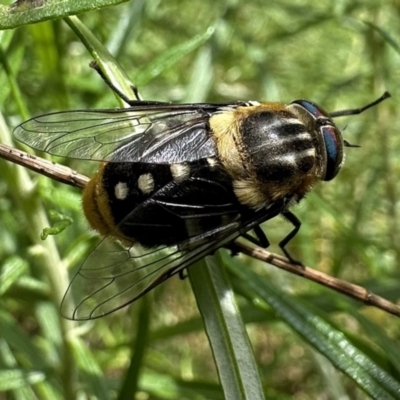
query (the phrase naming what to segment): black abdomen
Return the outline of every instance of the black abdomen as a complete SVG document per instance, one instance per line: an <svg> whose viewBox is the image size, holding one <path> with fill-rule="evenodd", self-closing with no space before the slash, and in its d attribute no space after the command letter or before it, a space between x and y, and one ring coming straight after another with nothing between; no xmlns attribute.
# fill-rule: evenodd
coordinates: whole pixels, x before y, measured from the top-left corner
<svg viewBox="0 0 400 400"><path fill-rule="evenodd" d="M200 235L206 231L211 231L230 221L236 219L238 215L238 202L233 192L230 178L223 170L209 166L211 161L201 160L196 162L168 165L136 163L108 163L104 168L102 176L102 185L108 196L108 206L117 230L125 237L149 247L164 245L170 246Z"/></svg>

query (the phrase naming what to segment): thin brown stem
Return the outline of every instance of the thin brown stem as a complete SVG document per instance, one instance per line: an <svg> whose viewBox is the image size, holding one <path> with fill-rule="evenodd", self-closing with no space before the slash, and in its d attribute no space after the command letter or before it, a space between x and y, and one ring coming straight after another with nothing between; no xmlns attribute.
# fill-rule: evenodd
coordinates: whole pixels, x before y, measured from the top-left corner
<svg viewBox="0 0 400 400"><path fill-rule="evenodd" d="M265 262L291 273L301 276L307 279L334 290L347 296L362 302L364 304L376 307L394 315L400 316L400 306L397 305L371 292L364 287L347 282L311 268L302 265L298 265L291 263L285 258L276 254L269 252L263 248L250 246L238 239L234 242L240 252L258 260Z"/></svg>
<svg viewBox="0 0 400 400"><path fill-rule="evenodd" d="M0 144L0 157L14 163L25 167L59 182L80 188L84 188L89 180L89 178L67 167L31 154L29 154L21 150L2 144Z"/></svg>

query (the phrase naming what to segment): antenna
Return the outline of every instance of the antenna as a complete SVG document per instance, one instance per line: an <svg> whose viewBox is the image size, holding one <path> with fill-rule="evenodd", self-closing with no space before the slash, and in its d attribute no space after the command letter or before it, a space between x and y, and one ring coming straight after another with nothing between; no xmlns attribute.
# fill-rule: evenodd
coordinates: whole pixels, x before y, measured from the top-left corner
<svg viewBox="0 0 400 400"><path fill-rule="evenodd" d="M333 118L351 115L356 115L360 114L366 110L380 103L391 96L389 92L385 91L387 92L382 93L384 94L374 101L360 108L354 109L342 110L330 113L329 114L330 117Z"/></svg>

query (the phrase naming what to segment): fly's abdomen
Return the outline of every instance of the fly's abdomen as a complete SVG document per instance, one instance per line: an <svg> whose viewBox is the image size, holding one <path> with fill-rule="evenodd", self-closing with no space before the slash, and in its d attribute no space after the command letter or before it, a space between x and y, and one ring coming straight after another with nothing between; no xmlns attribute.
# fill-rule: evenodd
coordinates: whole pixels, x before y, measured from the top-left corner
<svg viewBox="0 0 400 400"><path fill-rule="evenodd" d="M84 211L92 227L103 234L116 237L125 242L138 243L146 247L163 246L171 246L186 241L234 221L238 218L238 202L233 192L230 177L223 170L216 166L214 158L195 162L174 164L118 163L107 163L88 186L84 196Z"/></svg>

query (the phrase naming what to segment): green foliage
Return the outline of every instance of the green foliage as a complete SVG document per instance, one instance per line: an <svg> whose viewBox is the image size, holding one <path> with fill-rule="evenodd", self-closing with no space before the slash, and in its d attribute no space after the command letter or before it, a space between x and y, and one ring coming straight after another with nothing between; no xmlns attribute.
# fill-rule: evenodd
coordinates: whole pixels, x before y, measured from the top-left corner
<svg viewBox="0 0 400 400"><path fill-rule="evenodd" d="M72 219L54 210L49 210L49 216L52 221L52 226L50 227L44 228L43 231L40 236L42 240L46 240L49 234L50 235L56 235L60 233L66 229L67 227L71 225L72 221Z"/></svg>
<svg viewBox="0 0 400 400"><path fill-rule="evenodd" d="M35 1L31 4L26 0L11 9L4 5L0 9L0 27L13 27L45 20L49 21L0 32L0 101L3 106L0 121L0 143L11 144L10 129L29 116L60 109L117 107L122 105L88 65L94 58L126 93L129 89L122 67L145 99L165 101L223 102L248 99L289 102L297 98L311 99L331 111L364 105L389 89L393 98L359 116L347 117L337 121L348 141L362 146L358 149L347 149L346 164L335 181L319 185L294 211L304 224L289 249L303 263L366 287L392 301L399 301L400 227L399 223L400 127L398 112L400 57L400 22L396 2L369 1L312 2L308 0L266 2L258 0L217 2L209 0L198 2L137 0L106 8L122 1ZM232 258L226 252L191 269L195 298L186 282L173 278L140 301L108 317L80 324L62 319L58 309L70 277L96 242L80 211L80 192L0 160L0 394L0 399L134 399L185 399L262 398L257 386L261 382L265 399L352 398L400 399L400 352L398 345L400 322L397 318L362 305L311 283L244 257ZM279 217L263 226L274 249L290 227ZM59 222L73 221L63 231L42 241L39 234L50 225L49 210L57 210ZM97 165L61 160L78 171L90 175ZM235 292L240 315L230 295L230 284L225 275L211 272L225 264ZM243 325L251 340L260 377L257 373ZM93 9L97 10L61 21L56 18ZM204 329L196 304L205 320ZM101 46L105 43L114 58Z"/></svg>

